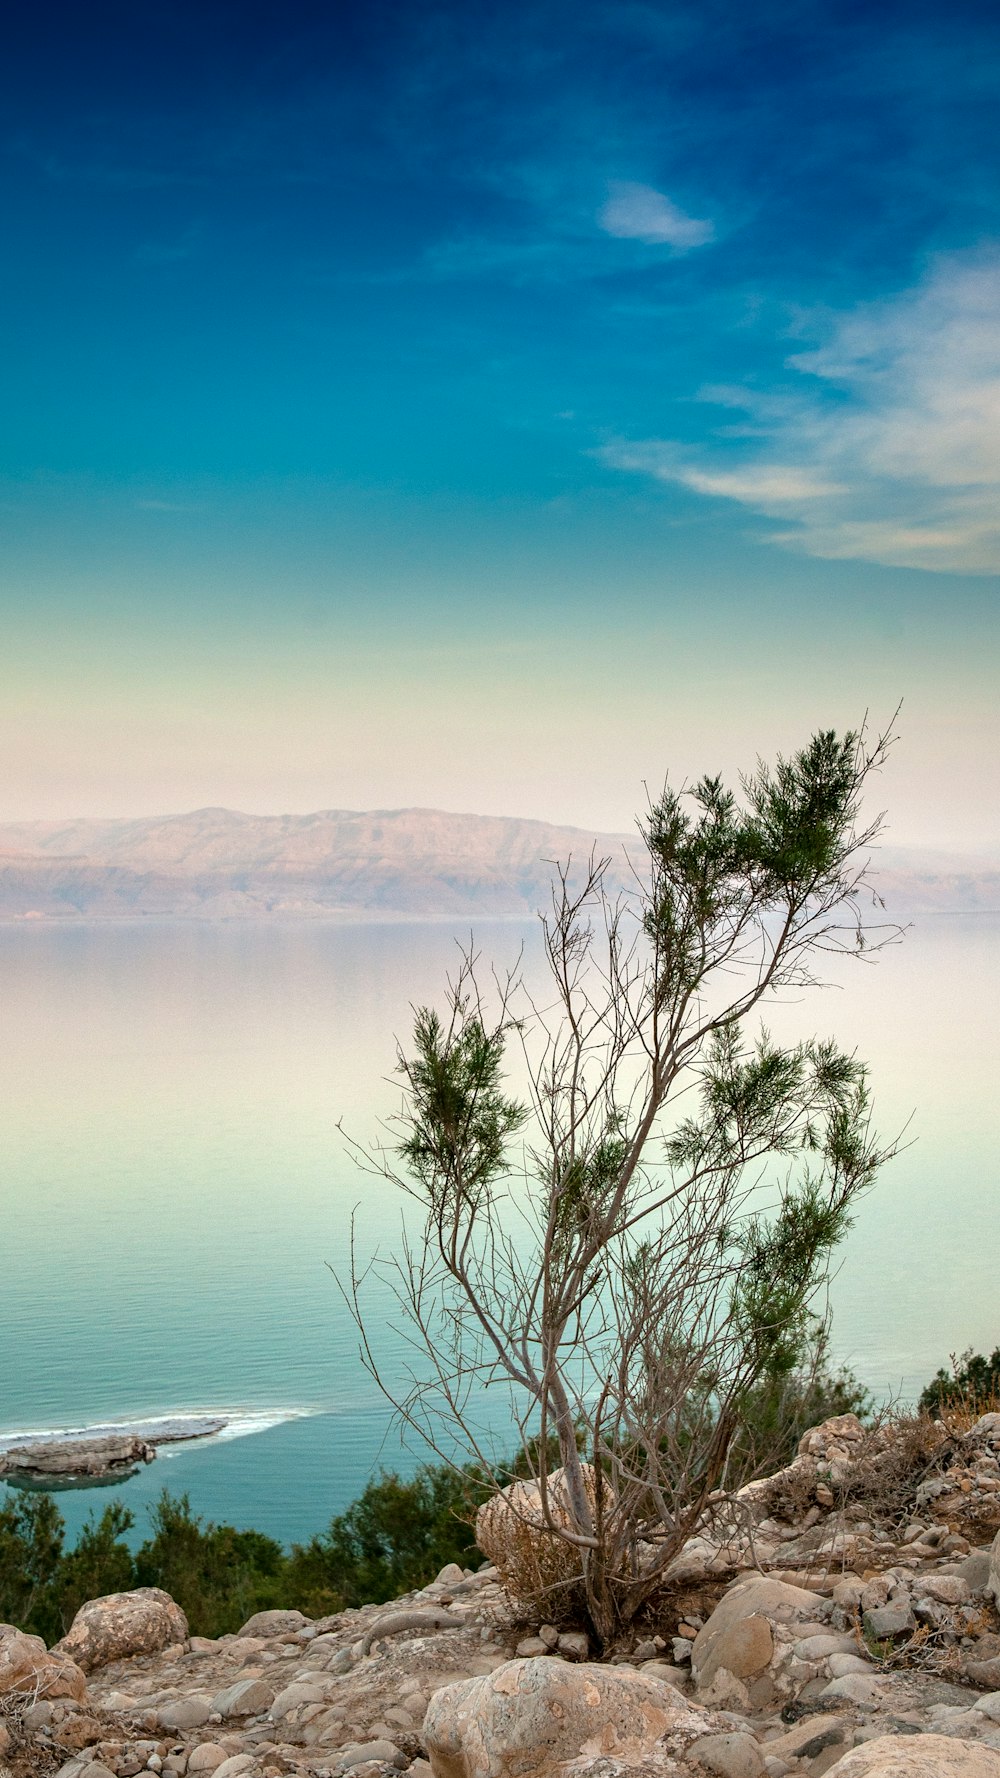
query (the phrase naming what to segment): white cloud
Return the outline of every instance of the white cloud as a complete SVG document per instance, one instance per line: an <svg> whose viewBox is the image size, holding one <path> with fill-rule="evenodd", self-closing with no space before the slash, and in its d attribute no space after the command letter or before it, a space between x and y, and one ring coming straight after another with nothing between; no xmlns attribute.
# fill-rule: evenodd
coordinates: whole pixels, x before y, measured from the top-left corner
<svg viewBox="0 0 1000 1778"><path fill-rule="evenodd" d="M664 244L683 249L698 247L712 240L715 232L712 222L688 217L666 195L647 185L628 182L611 182L609 198L599 213L598 220L604 231L619 238L637 239L647 244Z"/></svg>
<svg viewBox="0 0 1000 1778"><path fill-rule="evenodd" d="M646 473L710 496L732 499L764 516L787 522L771 539L821 557L871 560L889 565L977 572L1000 571L1000 250L939 259L917 288L832 319L817 349L798 352L786 361L797 377L792 387L765 395L731 388L704 390L702 399L745 410L751 425L721 428L706 451L687 450L667 440L609 446L602 456L615 467Z"/></svg>

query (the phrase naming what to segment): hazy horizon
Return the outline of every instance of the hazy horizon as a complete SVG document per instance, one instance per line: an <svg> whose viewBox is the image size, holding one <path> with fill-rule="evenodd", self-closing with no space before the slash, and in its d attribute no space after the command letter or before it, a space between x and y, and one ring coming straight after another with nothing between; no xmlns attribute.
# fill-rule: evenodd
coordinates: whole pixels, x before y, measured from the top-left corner
<svg viewBox="0 0 1000 1778"><path fill-rule="evenodd" d="M627 830L649 786L746 769L824 728L886 723L902 698L901 739L875 792L897 843L967 851L1000 845L1000 599L1000 242L995 104L1000 18L978 4L788 5L666 0L635 6L376 1L363 9L298 0L275 16L214 0L136 12L102 0L85 11L58 4L10 19L0 80L7 123L0 150L11 274L0 293L9 356L0 462L3 820L128 817L211 806L280 809L434 807Z"/></svg>

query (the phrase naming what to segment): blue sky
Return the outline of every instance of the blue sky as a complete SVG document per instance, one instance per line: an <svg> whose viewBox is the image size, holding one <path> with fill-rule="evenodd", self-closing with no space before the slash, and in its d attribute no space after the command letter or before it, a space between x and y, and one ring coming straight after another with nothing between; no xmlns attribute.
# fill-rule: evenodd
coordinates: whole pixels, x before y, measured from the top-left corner
<svg viewBox="0 0 1000 1778"><path fill-rule="evenodd" d="M0 495L7 692L0 720L11 815L138 812L222 802L260 808L428 804L623 825L650 777L737 765L822 723L886 716L904 698L903 742L886 788L900 838L968 846L998 844L995 699L1000 470L1000 19L987 4L633 4L222 6L56 7L7 31L0 140L6 268L0 290L6 351Z"/></svg>

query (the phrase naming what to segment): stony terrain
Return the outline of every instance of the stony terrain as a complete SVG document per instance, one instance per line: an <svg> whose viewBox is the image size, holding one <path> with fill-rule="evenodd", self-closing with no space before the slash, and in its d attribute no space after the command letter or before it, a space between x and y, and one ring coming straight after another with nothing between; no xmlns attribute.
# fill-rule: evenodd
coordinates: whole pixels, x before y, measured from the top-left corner
<svg viewBox="0 0 1000 1778"><path fill-rule="evenodd" d="M833 1773L845 1778L1000 1778L1000 1414L989 1414L961 1433L912 1422L868 1434L848 1415L807 1434L791 1467L723 1502L676 1563L673 1581L648 1622L606 1661L595 1662L584 1633L531 1617L506 1586L503 1560L472 1573L453 1568L407 1598L313 1622L296 1612L259 1613L238 1634L213 1641L190 1636L180 1608L156 1589L90 1602L54 1651L8 1627L0 1631L0 1778L133 1778L140 1772L232 1778L394 1777L433 1778L673 1778L698 1773L733 1778Z"/></svg>

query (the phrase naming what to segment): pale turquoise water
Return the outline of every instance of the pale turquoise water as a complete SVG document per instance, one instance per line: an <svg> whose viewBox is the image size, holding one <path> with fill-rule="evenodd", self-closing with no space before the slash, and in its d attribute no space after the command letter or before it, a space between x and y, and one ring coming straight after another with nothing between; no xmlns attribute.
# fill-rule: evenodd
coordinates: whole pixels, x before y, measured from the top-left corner
<svg viewBox="0 0 1000 1778"><path fill-rule="evenodd" d="M308 1415L254 1436L166 1455L120 1492L139 1512L164 1484L189 1490L197 1510L289 1538L308 1535L357 1494L376 1461L401 1461L385 1407L357 1359L357 1341L325 1262L343 1265L351 1205L360 1203L363 1234L392 1233L397 1211L389 1188L360 1176L345 1153L337 1119L364 1137L393 1106L393 1034L406 1031L411 1003L435 997L457 950L445 926L362 927L149 925L0 928L0 1090L4 1132L3 1429L69 1426L178 1409L308 1410ZM995 1083L1000 989L1000 917L929 918L874 968L850 970L842 987L770 1017L775 1029L834 1030L872 1060L881 1125L898 1128L912 1111L915 1146L897 1161L863 1209L832 1290L836 1349L878 1393L914 1391L952 1349L1000 1341L996 1226L999 1117ZM536 930L509 926L477 930L484 951L510 960ZM105 1490L59 1497L72 1525L112 1496Z"/></svg>

